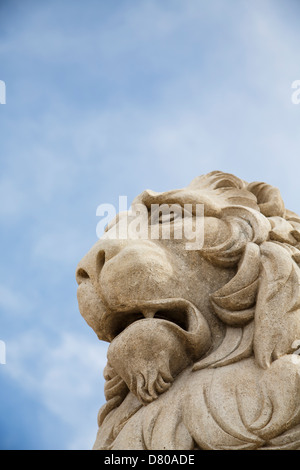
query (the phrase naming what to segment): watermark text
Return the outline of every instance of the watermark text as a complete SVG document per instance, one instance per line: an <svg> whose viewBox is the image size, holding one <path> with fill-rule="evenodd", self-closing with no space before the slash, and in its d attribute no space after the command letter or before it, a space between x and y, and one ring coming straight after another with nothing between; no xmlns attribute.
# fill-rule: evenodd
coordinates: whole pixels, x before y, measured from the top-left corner
<svg viewBox="0 0 300 470"><path fill-rule="evenodd" d="M6 104L6 85L4 81L2 80L0 80L0 104Z"/></svg>
<svg viewBox="0 0 300 470"><path fill-rule="evenodd" d="M4 341L2 340L0 340L0 364L6 364L6 345Z"/></svg>
<svg viewBox="0 0 300 470"><path fill-rule="evenodd" d="M165 203L161 204L151 204L148 208L146 205L137 203L127 209L127 196L119 196L119 210L117 211L113 204L102 204L97 207L96 216L101 217L96 228L96 233L98 238L105 238L122 240L126 239L153 240L163 239L164 240L184 240L186 250L199 250L203 247L204 239L204 204L186 204L182 205L178 203L169 204Z"/></svg>
<svg viewBox="0 0 300 470"><path fill-rule="evenodd" d="M291 88L295 90L292 94L291 96L291 100L293 104L300 104L300 80L296 80L292 82Z"/></svg>

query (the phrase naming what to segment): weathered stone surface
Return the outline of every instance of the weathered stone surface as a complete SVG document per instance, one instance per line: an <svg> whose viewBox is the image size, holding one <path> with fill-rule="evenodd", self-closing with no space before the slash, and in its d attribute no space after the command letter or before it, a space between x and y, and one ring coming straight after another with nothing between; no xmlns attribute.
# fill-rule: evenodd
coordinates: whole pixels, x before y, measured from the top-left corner
<svg viewBox="0 0 300 470"><path fill-rule="evenodd" d="M99 429L93 449L180 449L300 449L300 359L297 353L300 343L300 269L300 218L285 207L278 189L264 183L248 183L230 174L214 172L196 178L187 188L161 193L145 191L132 204L143 204L150 211L152 204L204 204L204 244L198 249L186 249L186 239L174 239L176 219L165 217L158 220L160 239L143 239L130 235L124 239L117 239L113 229L121 223L122 216L109 226L106 233L80 262L77 271L79 311L101 340L110 342L107 365L104 372L106 403L98 413ZM162 226L170 222L171 236L167 239L162 238Z"/></svg>

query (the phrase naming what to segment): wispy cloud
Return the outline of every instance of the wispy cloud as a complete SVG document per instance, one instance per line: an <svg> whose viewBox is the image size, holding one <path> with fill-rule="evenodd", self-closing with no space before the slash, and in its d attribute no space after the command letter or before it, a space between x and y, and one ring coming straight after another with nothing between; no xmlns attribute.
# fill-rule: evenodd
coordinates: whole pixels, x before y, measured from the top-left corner
<svg viewBox="0 0 300 470"><path fill-rule="evenodd" d="M298 190L300 106L291 104L291 83L299 78L299 30L295 14L296 2L289 0L284 4L276 0L189 2L178 0L154 0L119 2L118 8L112 2L91 0L88 8L79 2L32 2L14 2L15 8L3 7L0 52L2 78L7 83L7 104L0 107L1 143L0 214L3 255L0 270L1 339L7 339L7 363L4 368L21 390L25 390L50 413L75 430L74 434L63 437L66 447L90 447L98 408L104 400L102 374L107 346L98 342L80 317L76 304L75 266L96 238L96 207L102 203L117 203L119 195L127 195L129 204L138 193L147 188L161 191L184 186L198 175L216 169L232 172L249 181L264 180L279 186L289 209L300 212Z"/></svg>
<svg viewBox="0 0 300 470"><path fill-rule="evenodd" d="M43 334L37 329L30 329L7 343L7 372L14 380L51 413L59 417L59 419L73 430L71 435L64 437L65 446L90 449L93 444L93 440L89 440L94 431L94 440L97 429L96 419L97 413L97 401L99 409L103 399L103 378L101 372L105 364L106 352L106 346L98 342L94 343L90 341L83 335L65 332L59 337L51 340L47 335Z"/></svg>

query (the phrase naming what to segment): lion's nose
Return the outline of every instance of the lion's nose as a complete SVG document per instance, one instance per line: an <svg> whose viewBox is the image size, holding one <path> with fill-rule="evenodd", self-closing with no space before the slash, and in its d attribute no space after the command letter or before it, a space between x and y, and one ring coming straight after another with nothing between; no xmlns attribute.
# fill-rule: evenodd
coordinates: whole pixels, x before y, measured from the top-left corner
<svg viewBox="0 0 300 470"><path fill-rule="evenodd" d="M86 255L80 262L77 268L76 273L76 280L79 286L83 281L90 279L93 281L98 278L105 262L105 251L101 250L94 256L90 256Z"/></svg>
<svg viewBox="0 0 300 470"><path fill-rule="evenodd" d="M101 271L103 268L104 264L119 253L126 243L126 241L122 240L117 240L116 242L108 241L100 241L95 244L91 249L82 259L79 263L76 270L76 280L79 286L83 281L90 279L93 283L98 282Z"/></svg>

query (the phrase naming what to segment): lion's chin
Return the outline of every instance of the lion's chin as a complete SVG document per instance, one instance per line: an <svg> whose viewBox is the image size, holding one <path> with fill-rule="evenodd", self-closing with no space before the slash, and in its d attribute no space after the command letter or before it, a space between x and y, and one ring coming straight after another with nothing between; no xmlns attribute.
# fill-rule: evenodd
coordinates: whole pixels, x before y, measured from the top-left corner
<svg viewBox="0 0 300 470"><path fill-rule="evenodd" d="M159 319L144 319L135 322L129 326L113 340L108 350L108 362L116 372L125 382L131 392L135 394L142 403L146 405L156 399L159 395L168 390L174 379L191 361L187 349L187 343L183 340L182 335L178 334L178 329L171 322Z"/></svg>
<svg viewBox="0 0 300 470"><path fill-rule="evenodd" d="M135 306L112 313L105 317L103 323L111 342L107 355L109 364L127 385L130 391L136 395L143 404L147 404L154 400L161 394L168 390L175 377L185 368L206 353L211 345L211 333L207 322L202 314L191 302L179 298L140 302Z"/></svg>

